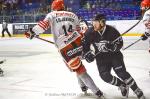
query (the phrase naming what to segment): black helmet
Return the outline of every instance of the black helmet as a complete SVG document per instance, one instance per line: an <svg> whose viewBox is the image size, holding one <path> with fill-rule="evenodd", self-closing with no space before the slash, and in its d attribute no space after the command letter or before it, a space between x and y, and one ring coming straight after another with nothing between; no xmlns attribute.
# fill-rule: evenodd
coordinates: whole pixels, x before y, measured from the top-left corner
<svg viewBox="0 0 150 99"><path fill-rule="evenodd" d="M106 18L104 14L98 14L94 17L93 21L99 21L101 25L101 26L105 26L106 24Z"/></svg>
<svg viewBox="0 0 150 99"><path fill-rule="evenodd" d="M95 16L93 20L94 21L98 21L104 19L102 20L106 20L106 16L103 14L99 14L95 15Z"/></svg>

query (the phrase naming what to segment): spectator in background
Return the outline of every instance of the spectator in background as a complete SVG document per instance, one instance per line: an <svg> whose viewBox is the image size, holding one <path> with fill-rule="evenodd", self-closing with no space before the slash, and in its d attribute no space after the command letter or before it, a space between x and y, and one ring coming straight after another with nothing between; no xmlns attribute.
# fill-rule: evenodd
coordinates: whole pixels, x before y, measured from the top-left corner
<svg viewBox="0 0 150 99"><path fill-rule="evenodd" d="M84 0L80 0L80 4L82 9L83 5L87 4L86 3L86 1Z"/></svg>
<svg viewBox="0 0 150 99"><path fill-rule="evenodd" d="M4 2L0 1L0 13L2 9L2 3Z"/></svg>
<svg viewBox="0 0 150 99"><path fill-rule="evenodd" d="M2 26L3 30L2 31L2 37L6 36L4 34L5 30L8 34L10 38L11 36L11 35L9 31L8 30L8 25L6 21L4 20L3 19Z"/></svg>
<svg viewBox="0 0 150 99"><path fill-rule="evenodd" d="M17 10L17 8L18 0L12 0L13 4L13 10Z"/></svg>
<svg viewBox="0 0 150 99"><path fill-rule="evenodd" d="M89 2L86 2L85 7L87 10L91 10L91 6Z"/></svg>

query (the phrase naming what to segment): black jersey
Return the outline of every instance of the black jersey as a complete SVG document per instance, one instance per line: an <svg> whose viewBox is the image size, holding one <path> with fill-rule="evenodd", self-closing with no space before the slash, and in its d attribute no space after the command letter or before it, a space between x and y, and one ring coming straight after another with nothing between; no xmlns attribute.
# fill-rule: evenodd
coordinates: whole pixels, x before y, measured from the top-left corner
<svg viewBox="0 0 150 99"><path fill-rule="evenodd" d="M116 29L113 27L109 25L106 25L103 31L102 30L102 34L101 32L94 31L94 28L92 27L87 30L85 34L85 37L83 43L83 52L85 53L91 50L90 49L91 44L93 45L95 50L95 54L98 53L100 53L96 56L98 57L98 56L102 58L106 57L107 58L108 58L115 55L115 56L119 54L121 54L120 49L122 48L123 44L123 39L119 36L121 36L117 29ZM104 51L101 49L101 45L105 44L105 43L114 41L114 40L119 37L121 38L117 40L114 45L116 44L117 46L115 47L117 47L115 51L114 52L110 51Z"/></svg>

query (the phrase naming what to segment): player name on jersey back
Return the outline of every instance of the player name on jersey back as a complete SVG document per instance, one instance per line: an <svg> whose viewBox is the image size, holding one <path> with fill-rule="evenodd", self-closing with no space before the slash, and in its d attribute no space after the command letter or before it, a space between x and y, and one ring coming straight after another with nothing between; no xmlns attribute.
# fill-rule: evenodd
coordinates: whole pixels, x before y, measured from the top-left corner
<svg viewBox="0 0 150 99"><path fill-rule="evenodd" d="M72 18L62 17L64 18L57 18L56 21L58 23L64 21L69 21L74 22L74 19Z"/></svg>

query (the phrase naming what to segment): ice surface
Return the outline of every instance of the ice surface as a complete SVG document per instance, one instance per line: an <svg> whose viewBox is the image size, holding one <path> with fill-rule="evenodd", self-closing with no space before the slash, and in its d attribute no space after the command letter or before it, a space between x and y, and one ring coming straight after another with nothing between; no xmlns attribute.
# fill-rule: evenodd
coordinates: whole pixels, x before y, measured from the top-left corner
<svg viewBox="0 0 150 99"><path fill-rule="evenodd" d="M77 79L75 73L70 72L63 62L62 59L54 45L48 43L37 39L29 40L25 38L0 38L0 59L8 59L4 64L0 66L4 71L4 77L0 77L0 99L96 99L96 98L89 89L89 96L84 96L81 91L78 85ZM142 42L142 41L130 48L122 52L124 53L124 58L127 69L131 74L134 78L139 86L144 92L146 99L150 99L150 77L148 73L150 70L150 55L146 49L148 48L147 42ZM123 99L120 92L117 87L108 84L103 81L99 76L95 62L91 63L90 64L83 60L83 63L86 67L89 74L93 79L98 87L105 93L106 99ZM137 99L131 90L130 91L129 99ZM125 46L133 42L132 38L131 40L126 39ZM115 75L114 72L111 73Z"/></svg>

